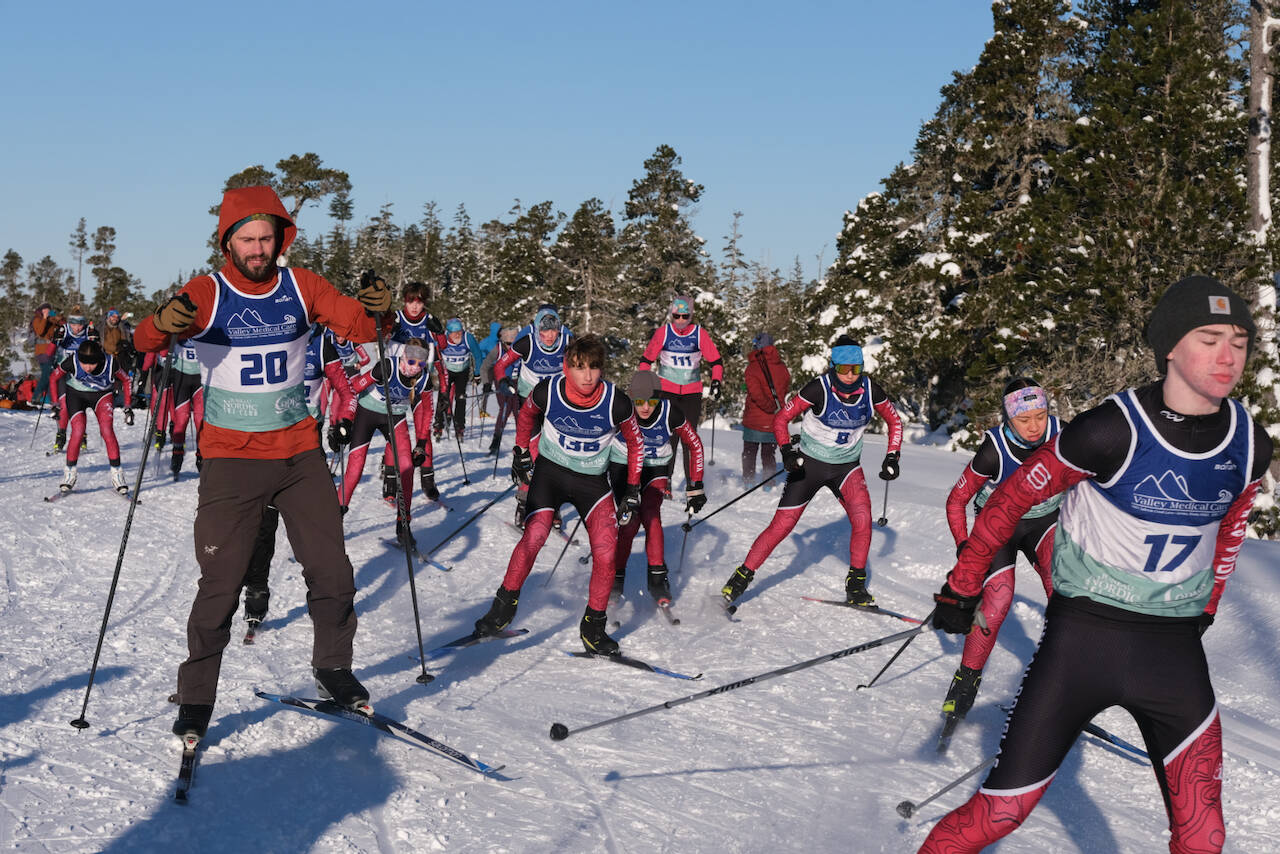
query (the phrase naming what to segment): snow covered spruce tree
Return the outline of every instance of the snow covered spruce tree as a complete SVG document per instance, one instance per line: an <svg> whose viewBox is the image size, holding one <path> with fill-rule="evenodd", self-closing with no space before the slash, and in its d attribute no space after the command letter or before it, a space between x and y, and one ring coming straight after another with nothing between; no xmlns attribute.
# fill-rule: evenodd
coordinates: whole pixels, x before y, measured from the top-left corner
<svg viewBox="0 0 1280 854"><path fill-rule="evenodd" d="M689 221L690 209L701 197L705 187L686 178L680 170L681 158L671 146L663 144L644 163L645 175L633 182L624 210L624 225L619 239L624 265L624 275L631 294L630 321L620 339L630 341L630 352L624 357L629 365L636 364L653 330L665 320L670 301L677 293L692 297L697 307L695 321L706 322L715 335L715 318L708 319L720 306L702 238L695 234Z"/></svg>
<svg viewBox="0 0 1280 854"><path fill-rule="evenodd" d="M550 250L552 260L550 290L552 301L559 306L572 307L572 322L579 333L592 332L603 335L611 356L625 352L629 346L625 336L629 329L629 309L632 304L624 281L620 280L621 262L616 229L612 215L599 198L591 198L580 205L565 225Z"/></svg>

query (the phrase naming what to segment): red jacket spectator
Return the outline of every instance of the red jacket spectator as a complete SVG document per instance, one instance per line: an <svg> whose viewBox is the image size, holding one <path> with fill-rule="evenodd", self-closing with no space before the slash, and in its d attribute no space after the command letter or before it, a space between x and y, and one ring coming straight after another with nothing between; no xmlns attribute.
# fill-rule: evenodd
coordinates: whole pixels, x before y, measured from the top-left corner
<svg viewBox="0 0 1280 854"><path fill-rule="evenodd" d="M773 343L772 337L762 332L755 340L757 347L748 356L745 377L747 392L743 415L743 426L748 429L772 434L774 414L784 405L790 388L791 376Z"/></svg>

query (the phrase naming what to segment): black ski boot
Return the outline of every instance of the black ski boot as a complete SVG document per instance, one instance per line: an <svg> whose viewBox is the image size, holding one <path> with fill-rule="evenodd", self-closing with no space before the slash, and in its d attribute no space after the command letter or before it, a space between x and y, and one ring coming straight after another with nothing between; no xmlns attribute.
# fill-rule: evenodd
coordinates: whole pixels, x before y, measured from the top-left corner
<svg viewBox="0 0 1280 854"><path fill-rule="evenodd" d="M586 607L580 626L580 637L587 652L602 655L611 656L620 654L619 644L605 632L607 619L606 612Z"/></svg>
<svg viewBox="0 0 1280 854"><path fill-rule="evenodd" d="M213 704L181 704L178 715L172 727L172 732L181 738L191 735L201 738L205 736L212 714Z"/></svg>
<svg viewBox="0 0 1280 854"><path fill-rule="evenodd" d="M493 440L489 446L487 454L489 456L498 456L500 450L501 438L499 437Z"/></svg>
<svg viewBox="0 0 1280 854"><path fill-rule="evenodd" d="M740 565L734 572L721 590L722 595L728 603L732 603L740 597L754 578L755 571Z"/></svg>
<svg viewBox="0 0 1280 854"><path fill-rule="evenodd" d="M425 496L428 500L435 501L439 500L440 494L435 482L433 469L424 468L420 470L421 487Z"/></svg>
<svg viewBox="0 0 1280 854"><path fill-rule="evenodd" d="M58 429L55 435L55 439L53 449L54 452L60 452L64 450L66 439L66 429Z"/></svg>
<svg viewBox="0 0 1280 854"><path fill-rule="evenodd" d="M517 497L517 506L515 511L514 522L515 527L523 531L525 526L526 502Z"/></svg>
<svg viewBox="0 0 1280 854"><path fill-rule="evenodd" d="M246 621L254 625L259 624L264 620L267 613L270 596L269 589L264 587L245 587L244 594L244 616Z"/></svg>
<svg viewBox="0 0 1280 854"><path fill-rule="evenodd" d="M176 481L179 477L182 468L185 451L183 447L179 446L173 446L171 462L170 468L173 478Z"/></svg>
<svg viewBox="0 0 1280 854"><path fill-rule="evenodd" d="M396 498L396 481L397 473L394 466L383 464L382 471L382 492L384 500L393 505L395 504Z"/></svg>
<svg viewBox="0 0 1280 854"><path fill-rule="evenodd" d="M157 428L154 433L153 439L155 447L157 451L162 450L166 442L167 437L163 429Z"/></svg>
<svg viewBox="0 0 1280 854"><path fill-rule="evenodd" d="M649 565L647 579L648 591L658 605L670 602L672 598L669 585L668 570L665 564Z"/></svg>
<svg viewBox="0 0 1280 854"><path fill-rule="evenodd" d="M480 635L487 636L496 634L509 625L514 618L519 600L519 591L508 591L505 587L499 586L489 611L475 623L475 632Z"/></svg>
<svg viewBox="0 0 1280 854"><path fill-rule="evenodd" d="M369 693L356 678L349 668L313 668L315 683L321 699L331 700L336 704L355 711L363 711L362 707L368 707Z"/></svg>
<svg viewBox="0 0 1280 854"><path fill-rule="evenodd" d="M963 718L971 708L975 700L977 691L981 683L982 671L961 665L955 673L942 707L943 714L954 715L958 718Z"/></svg>
<svg viewBox="0 0 1280 854"><path fill-rule="evenodd" d="M861 568L850 567L846 580L846 602L851 605L862 606L875 606L874 596L866 589L866 570Z"/></svg>

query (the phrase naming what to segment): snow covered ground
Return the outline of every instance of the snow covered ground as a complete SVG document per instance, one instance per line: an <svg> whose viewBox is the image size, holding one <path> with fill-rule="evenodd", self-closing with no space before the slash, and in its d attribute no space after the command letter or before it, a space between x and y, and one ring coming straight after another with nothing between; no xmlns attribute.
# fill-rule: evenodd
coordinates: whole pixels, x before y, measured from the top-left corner
<svg viewBox="0 0 1280 854"><path fill-rule="evenodd" d="M893 809L904 798L919 802L995 751L1004 719L996 704L1009 702L1040 632L1044 596L1027 568L1019 568L1019 596L988 667L978 702L942 759L935 752L940 703L959 656L960 642L930 630L918 638L873 689L857 691L888 659L896 644L553 742L547 736L553 720L577 728L904 630L900 621L807 602L801 596L839 596L846 568L848 527L834 498L823 493L762 569L732 623L712 598L770 517L779 492L758 491L690 533L684 570L676 575L683 504L666 507L667 551L681 626L667 626L645 594L638 540L617 635L625 653L704 678L690 683L563 654L575 649L588 572L573 546L547 585L562 540L551 538L524 590L516 624L531 631L520 639L479 645L433 663L434 683L417 685L417 645L403 553L386 545L394 523L375 479L365 477L345 521L359 589L356 667L379 710L491 764L505 763L509 781L493 781L369 730L290 710L254 697L254 688L314 697L308 666L311 638L300 575L282 531L273 571L271 612L255 646L231 645L224 661L219 701L187 807L172 801L180 748L169 730L175 710L166 700L185 649L185 619L198 577L190 540L197 479L158 476L153 452L131 532L83 732L67 724L79 716L129 503L111 493L101 441L92 427L76 494L50 505L61 470L46 417L30 450L35 414L0 410L0 530L5 591L0 625L0 845L23 852L216 850L610 852L914 851L934 822L976 788L975 777L904 821ZM1227 851L1280 851L1280 544L1249 541L1206 643L1224 716ZM1151 771L1129 755L1085 736L1028 822L994 852L1150 852L1166 850L1165 815ZM901 478L888 489L888 525L872 535L871 588L884 607L923 616L954 552L942 513L944 497L967 457L914 443L903 454ZM416 577L427 649L464 634L488 606L516 539L508 497L437 553L454 571L421 568ZM507 486L507 453L496 477L479 447L488 438L468 437L465 460L473 484L464 487L455 446L437 448L437 478L453 512L419 507L415 525L420 546L428 549ZM704 515L738 493L740 436L720 424ZM117 422L131 483L141 454L142 417L132 429ZM867 440L873 507L878 516L885 496L877 472L884 439ZM1095 722L1133 743L1141 739L1127 715L1113 709Z"/></svg>

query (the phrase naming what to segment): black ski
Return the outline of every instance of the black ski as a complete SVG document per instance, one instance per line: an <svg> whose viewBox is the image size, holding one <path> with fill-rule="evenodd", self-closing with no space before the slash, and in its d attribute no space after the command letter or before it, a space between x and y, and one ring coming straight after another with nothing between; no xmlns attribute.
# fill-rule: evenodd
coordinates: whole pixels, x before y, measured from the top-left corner
<svg viewBox="0 0 1280 854"><path fill-rule="evenodd" d="M188 793L191 788L196 761L197 748L200 738L192 732L182 738L183 749L174 801L185 805L188 801Z"/></svg>
<svg viewBox="0 0 1280 854"><path fill-rule="evenodd" d="M670 600L658 601L656 607L666 619L671 626L680 625L680 619L672 613Z"/></svg>
<svg viewBox="0 0 1280 854"><path fill-rule="evenodd" d="M485 641L507 639L521 636L528 633L528 629L523 628L518 630L506 629L502 630L495 634L480 634L474 631L469 634L427 651L426 658L431 659L437 658L456 650L472 646Z"/></svg>
<svg viewBox="0 0 1280 854"><path fill-rule="evenodd" d="M348 709L330 701L302 698L256 691L256 696L296 709L367 726L405 743L430 751L448 760L493 779L504 780L511 779L496 773L506 766L492 766L475 759L431 737L376 712L366 714Z"/></svg>
<svg viewBox="0 0 1280 854"><path fill-rule="evenodd" d="M50 503L57 501L63 497L74 493L75 490L58 491L59 492L49 496L44 497L44 501ZM127 492L124 493L116 492L113 488L112 493L127 500L132 500L132 495ZM137 502L139 504L143 503L140 497ZM89 490L91 492L96 490ZM83 492L78 494L84 494Z"/></svg>
<svg viewBox="0 0 1280 854"><path fill-rule="evenodd" d="M944 720L937 744L937 752L942 755L948 750L952 737L959 723L963 720L963 716L951 711L950 713L944 713Z"/></svg>
<svg viewBox="0 0 1280 854"><path fill-rule="evenodd" d="M578 658L602 659L649 672L673 678L691 681L701 679L703 674L689 675L677 672L653 665L641 660L622 655L606 655L582 651L567 651L566 654Z"/></svg>
<svg viewBox="0 0 1280 854"><path fill-rule="evenodd" d="M844 607L857 611L882 615L898 619L911 624L920 624L922 620L874 605L859 605L840 600L802 596L802 600L818 603Z"/></svg>
<svg viewBox="0 0 1280 854"><path fill-rule="evenodd" d="M415 544L409 551L411 556L422 563L429 565L441 571L448 572L452 571L454 565L447 565L428 556L419 550ZM404 550L405 546L396 538L384 538L384 543L397 549Z"/></svg>

